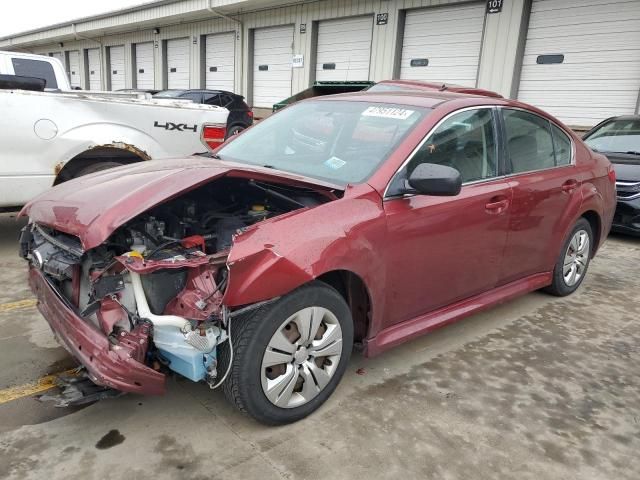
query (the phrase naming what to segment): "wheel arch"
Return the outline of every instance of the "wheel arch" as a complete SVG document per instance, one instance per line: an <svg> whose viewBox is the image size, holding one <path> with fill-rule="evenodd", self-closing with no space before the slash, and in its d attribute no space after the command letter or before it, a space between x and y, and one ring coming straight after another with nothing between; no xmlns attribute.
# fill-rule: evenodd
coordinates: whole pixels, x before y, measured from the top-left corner
<svg viewBox="0 0 640 480"><path fill-rule="evenodd" d="M315 280L320 281L332 287L339 292L350 308L354 325L354 342L362 343L369 333L371 322L371 314L372 304L370 291L365 282L358 274L348 270L332 270L317 276Z"/></svg>
<svg viewBox="0 0 640 480"><path fill-rule="evenodd" d="M583 212L580 218L585 218L589 222L594 238L592 249L592 257L595 255L600 245L603 233L602 230L602 220L599 214L594 210L588 210Z"/></svg>
<svg viewBox="0 0 640 480"><path fill-rule="evenodd" d="M56 177L53 186L57 185L73 178L82 169L90 165L104 161L116 161L125 164L135 163L150 160L151 158L145 151L138 148L133 145L122 143L114 143L110 144L104 144L95 146L80 153L65 162L61 162L56 165L55 171Z"/></svg>

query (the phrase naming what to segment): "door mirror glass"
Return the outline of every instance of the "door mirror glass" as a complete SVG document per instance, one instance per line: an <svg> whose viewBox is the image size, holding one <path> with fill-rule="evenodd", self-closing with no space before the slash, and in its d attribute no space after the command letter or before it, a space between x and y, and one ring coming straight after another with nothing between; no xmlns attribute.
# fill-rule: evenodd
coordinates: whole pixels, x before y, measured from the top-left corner
<svg viewBox="0 0 640 480"><path fill-rule="evenodd" d="M459 171L451 167L436 164L422 163L415 167L408 180L409 188L407 193L415 193L434 196L454 196L459 194L462 186L462 179Z"/></svg>

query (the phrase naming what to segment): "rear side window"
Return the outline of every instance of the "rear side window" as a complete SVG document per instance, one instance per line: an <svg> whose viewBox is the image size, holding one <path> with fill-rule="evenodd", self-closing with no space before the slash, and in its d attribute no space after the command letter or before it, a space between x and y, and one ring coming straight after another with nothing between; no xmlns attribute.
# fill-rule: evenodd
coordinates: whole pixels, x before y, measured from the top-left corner
<svg viewBox="0 0 640 480"><path fill-rule="evenodd" d="M33 77L43 79L46 81L45 87L54 89L58 87L54 71L52 65L48 62L37 60L16 58L12 58L12 64L14 69L15 75L22 76Z"/></svg>
<svg viewBox="0 0 640 480"><path fill-rule="evenodd" d="M511 164L513 173L521 173L549 168L556 166L553 140L550 122L536 115L524 111L504 109L503 114L505 128L507 153Z"/></svg>
<svg viewBox="0 0 640 480"><path fill-rule="evenodd" d="M555 154L556 166L568 165L571 163L572 153L572 146L570 138L559 128L551 123L551 127L553 138Z"/></svg>
<svg viewBox="0 0 640 480"><path fill-rule="evenodd" d="M206 105L222 106L221 101L220 95L218 94L211 94L205 93L203 103L208 104Z"/></svg>

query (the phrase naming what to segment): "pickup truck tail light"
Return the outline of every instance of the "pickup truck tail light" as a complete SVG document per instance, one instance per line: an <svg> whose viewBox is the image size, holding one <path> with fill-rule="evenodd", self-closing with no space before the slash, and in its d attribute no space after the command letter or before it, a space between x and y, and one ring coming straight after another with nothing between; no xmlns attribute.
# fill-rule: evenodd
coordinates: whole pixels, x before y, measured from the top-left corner
<svg viewBox="0 0 640 480"><path fill-rule="evenodd" d="M213 150L219 146L224 142L226 134L226 126L220 125L204 125L202 131L202 142L209 148Z"/></svg>

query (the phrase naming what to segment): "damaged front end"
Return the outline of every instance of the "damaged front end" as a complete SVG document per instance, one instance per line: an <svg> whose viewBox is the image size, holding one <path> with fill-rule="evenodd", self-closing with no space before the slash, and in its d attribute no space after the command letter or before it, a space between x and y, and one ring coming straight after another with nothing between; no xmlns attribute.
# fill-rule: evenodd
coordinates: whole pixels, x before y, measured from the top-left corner
<svg viewBox="0 0 640 480"><path fill-rule="evenodd" d="M92 382L122 391L149 394L163 394L165 387L165 370L171 370L195 382L205 381L212 387L220 383L217 354L220 345L228 341L229 317L238 312L230 312L224 303L229 274L227 259L235 236L251 226L296 209L314 206L329 200L326 195L304 188L288 187L285 194L274 185L258 184L252 180L226 177L160 204L135 217L113 231L103 244L85 251L77 237L39 223L34 219L23 230L20 241L21 255L30 262L30 284L39 301L39 309L64 347L86 367Z"/></svg>

